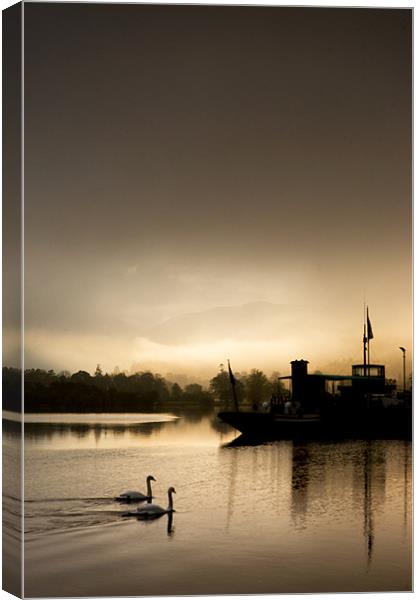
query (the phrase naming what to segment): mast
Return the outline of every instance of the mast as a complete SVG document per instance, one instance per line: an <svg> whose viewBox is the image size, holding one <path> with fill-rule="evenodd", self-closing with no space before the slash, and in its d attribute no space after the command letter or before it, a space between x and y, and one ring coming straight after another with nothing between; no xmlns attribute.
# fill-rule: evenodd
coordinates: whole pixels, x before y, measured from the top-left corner
<svg viewBox="0 0 419 600"><path fill-rule="evenodd" d="M364 376L366 376L367 364L367 345L366 326L364 321L364 325L363 344L363 372Z"/></svg>
<svg viewBox="0 0 419 600"><path fill-rule="evenodd" d="M368 305L366 308L364 303L364 315L363 350L363 366L364 376L370 375L370 340L374 338L371 323L369 318L369 314ZM365 313L365 307L366 309L366 316ZM368 364L368 369L366 368Z"/></svg>
<svg viewBox="0 0 419 600"><path fill-rule="evenodd" d="M363 337L363 374L365 378L367 370L366 364L367 366L367 340L366 329L365 308L365 300L364 303L364 316ZM369 363L369 358L368 360L368 365ZM368 354L369 356L369 351Z"/></svg>
<svg viewBox="0 0 419 600"><path fill-rule="evenodd" d="M239 407L236 392L236 387L235 389L236 384L236 380L231 369L230 362L229 358L228 361L228 366L230 381L232 389L234 402L235 406L236 412L239 412Z"/></svg>
<svg viewBox="0 0 419 600"><path fill-rule="evenodd" d="M369 370L370 362L370 340L374 338L371 323L369 318L369 314L368 305L367 307L367 339L368 347L367 345L368 363L368 377L370 374L370 368Z"/></svg>

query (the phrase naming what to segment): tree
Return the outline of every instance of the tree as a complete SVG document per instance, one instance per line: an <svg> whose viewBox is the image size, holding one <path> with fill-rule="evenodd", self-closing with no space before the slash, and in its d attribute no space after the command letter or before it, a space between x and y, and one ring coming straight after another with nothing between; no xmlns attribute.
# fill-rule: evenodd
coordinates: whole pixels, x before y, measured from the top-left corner
<svg viewBox="0 0 419 600"><path fill-rule="evenodd" d="M233 402L233 392L229 374L224 369L223 365L220 365L220 372L215 377L210 380L210 391L214 399L219 401L225 404L229 404ZM239 403L244 399L244 387L242 379L243 376L235 375L235 382L236 380L235 388L236 396Z"/></svg>
<svg viewBox="0 0 419 600"><path fill-rule="evenodd" d="M61 378L69 379L71 376L71 375L70 371L66 370L63 370L58 373L58 377Z"/></svg>
<svg viewBox="0 0 419 600"><path fill-rule="evenodd" d="M87 384L92 383L92 378L91 376L88 372L81 370L72 375L70 380L76 383L83 383Z"/></svg>
<svg viewBox="0 0 419 600"><path fill-rule="evenodd" d="M177 401L181 399L182 397L183 391L180 385L176 383L174 383L171 388L171 399L175 401Z"/></svg>
<svg viewBox="0 0 419 600"><path fill-rule="evenodd" d="M259 403L265 400L269 400L272 393L272 385L264 373L257 369L253 369L246 379L245 384L245 393L246 397L252 404Z"/></svg>
<svg viewBox="0 0 419 600"><path fill-rule="evenodd" d="M210 381L210 390L215 399L225 402L231 399L232 393L231 385L228 373L221 368L220 372Z"/></svg>
<svg viewBox="0 0 419 600"><path fill-rule="evenodd" d="M198 395L202 393L203 389L201 385L199 384L187 384L185 388L185 393L187 393L189 395Z"/></svg>
<svg viewBox="0 0 419 600"><path fill-rule="evenodd" d="M276 395L277 396L282 396L287 393L287 390L283 382L280 378L281 376L280 372L276 371L273 371L269 379L272 389L272 393Z"/></svg>
<svg viewBox="0 0 419 600"><path fill-rule="evenodd" d="M189 403L194 403L200 406L208 405L208 403L212 404L212 400L210 392L204 390L200 384L189 384L185 386L182 398Z"/></svg>

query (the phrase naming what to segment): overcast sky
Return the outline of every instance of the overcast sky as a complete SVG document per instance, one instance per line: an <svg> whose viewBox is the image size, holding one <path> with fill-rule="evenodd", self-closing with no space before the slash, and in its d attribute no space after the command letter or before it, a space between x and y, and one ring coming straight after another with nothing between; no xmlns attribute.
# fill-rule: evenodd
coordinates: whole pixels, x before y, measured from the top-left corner
<svg viewBox="0 0 419 600"><path fill-rule="evenodd" d="M369 303L374 335L370 354L374 361L385 360L395 376L401 374L400 344L411 350L411 12L407 10L56 4L25 3L25 97L26 365L69 370L119 367L210 374L229 357L238 371L255 367L287 371L289 360L305 357L315 369L350 359L362 361L363 297Z"/></svg>

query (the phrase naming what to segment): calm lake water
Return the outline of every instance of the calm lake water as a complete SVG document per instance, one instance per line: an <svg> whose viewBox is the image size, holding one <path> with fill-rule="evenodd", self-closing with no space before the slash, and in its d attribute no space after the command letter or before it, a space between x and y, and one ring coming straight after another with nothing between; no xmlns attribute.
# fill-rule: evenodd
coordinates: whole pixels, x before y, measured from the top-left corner
<svg viewBox="0 0 419 600"><path fill-rule="evenodd" d="M168 415L38 416L25 426L25 596L73 596L181 594L397 591L411 590L411 443L404 441L348 441L333 443L279 441L260 445L229 445L239 434L218 422L215 416L197 414L175 419ZM112 499L127 488L145 491L145 478L149 473L155 476L154 493L159 504L167 505L167 487L176 487L174 522L165 516L151 523L122 515L126 508ZM4 426L4 444L12 446L16 437L15 425Z"/></svg>

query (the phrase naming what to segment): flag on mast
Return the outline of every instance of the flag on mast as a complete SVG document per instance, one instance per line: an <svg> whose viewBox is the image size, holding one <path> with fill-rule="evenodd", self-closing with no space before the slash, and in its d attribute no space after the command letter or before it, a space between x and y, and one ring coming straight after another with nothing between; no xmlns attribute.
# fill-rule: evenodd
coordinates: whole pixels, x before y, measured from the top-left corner
<svg viewBox="0 0 419 600"><path fill-rule="evenodd" d="M368 307L367 308L367 337L368 341L374 338L373 333L373 332L370 320L369 318Z"/></svg>

